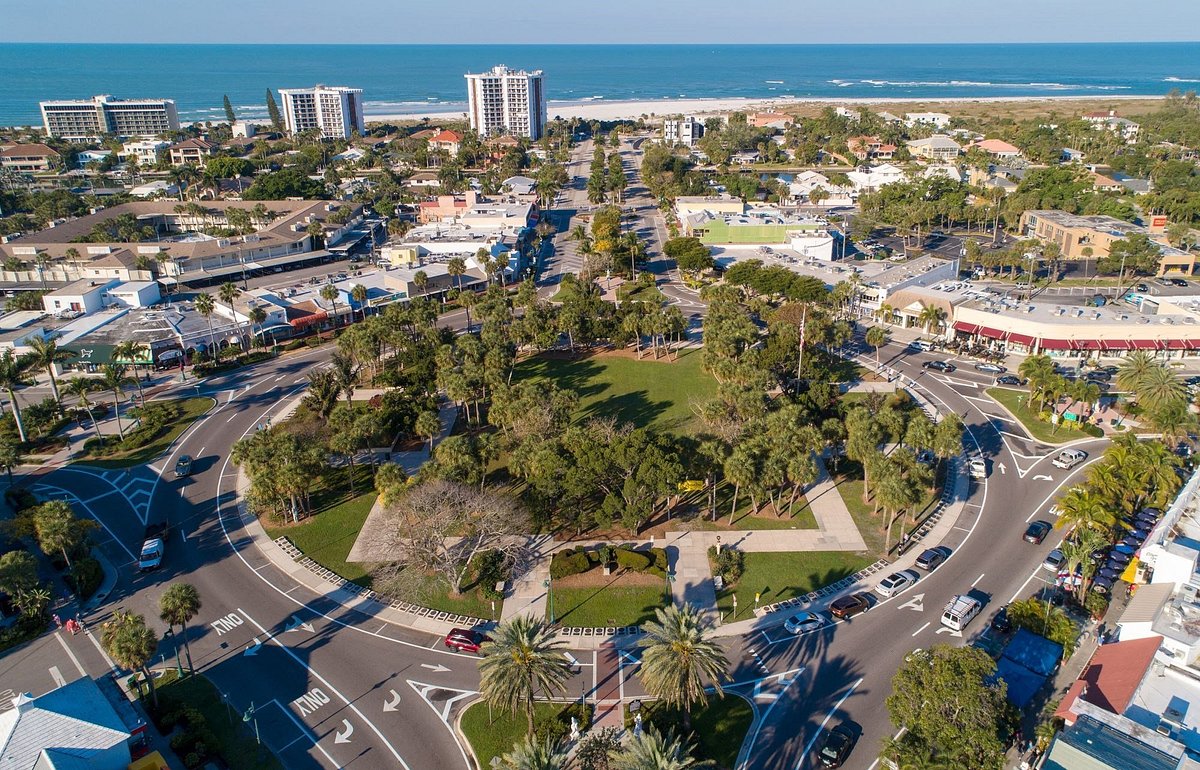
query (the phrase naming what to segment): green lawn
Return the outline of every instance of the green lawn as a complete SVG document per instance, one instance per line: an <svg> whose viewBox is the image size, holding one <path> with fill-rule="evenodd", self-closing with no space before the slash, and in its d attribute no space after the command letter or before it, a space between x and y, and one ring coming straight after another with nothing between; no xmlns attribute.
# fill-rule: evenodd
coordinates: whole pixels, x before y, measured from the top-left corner
<svg viewBox="0 0 1200 770"><path fill-rule="evenodd" d="M1029 399L1029 391L1006 388L994 387L986 390L987 395L1004 406L1017 417L1025 428L1034 438L1049 444L1063 443L1087 435L1065 426L1057 426L1042 420L1027 406Z"/></svg>
<svg viewBox="0 0 1200 770"><path fill-rule="evenodd" d="M695 744L694 756L698 759L712 760L720 770L732 770L751 723L753 714L750 706L743 698L730 694L720 698L711 696L708 705L695 707L691 716L692 739ZM643 705L643 720L654 725L661 730L674 726L677 735L683 732L681 711L667 706L660 701L651 701ZM626 710L626 723L631 726L632 719Z"/></svg>
<svg viewBox="0 0 1200 770"><path fill-rule="evenodd" d="M149 442L134 450L97 457L90 455L83 456L74 462L102 468L118 469L144 465L155 460L194 422L207 412L216 402L210 397L193 397L175 401L182 408L179 416L166 428L151 438Z"/></svg>
<svg viewBox="0 0 1200 770"><path fill-rule="evenodd" d="M252 726L248 728L239 715L234 715L231 722L231 714L216 688L206 679L199 675L176 679L174 670L167 672L158 688L160 711L166 713L183 708L194 708L203 715L208 726L216 736L218 746L214 747L232 770L281 770L282 766L265 744L260 747L256 742Z"/></svg>
<svg viewBox="0 0 1200 770"><path fill-rule="evenodd" d="M521 362L515 369L516 378L544 377L576 392L581 397L576 419L611 416L623 421L676 433L688 433L695 429L697 420L690 406L692 400L703 401L716 393L716 382L702 369L700 349L691 348L681 352L679 360L669 361L664 357L656 361L651 356L640 361L615 355L601 355L569 360L557 357L537 356Z"/></svg>
<svg viewBox="0 0 1200 770"><path fill-rule="evenodd" d="M591 627L614 627L638 625L654 618L656 608L665 606L667 586L665 578L660 586L616 587L553 587L553 599L556 623L566 626Z"/></svg>
<svg viewBox="0 0 1200 770"><path fill-rule="evenodd" d="M468 707L462 714L460 726L478 761L479 766L485 770L492 767L492 759L501 756L511 750L518 740L526 735L528 730L527 718L523 712L513 714L494 708L490 710L485 702L479 701ZM557 717L568 725L572 713L579 708L577 704L539 702L534 704L535 714L535 724Z"/></svg>
<svg viewBox="0 0 1200 770"><path fill-rule="evenodd" d="M370 577L365 565L346 562L346 558L368 515L377 495L373 490L354 497L310 517L299 524L288 526L264 526L271 539L286 535L303 553L342 577L364 586L370 586Z"/></svg>
<svg viewBox="0 0 1200 770"><path fill-rule="evenodd" d="M753 616L755 593L761 593L760 606L803 595L848 576L873 563L874 559L849 552L771 552L749 553L745 554L745 570L740 580L733 587L722 590L718 595L717 607L722 614L731 611L735 593L738 601L738 619L747 619ZM736 618L728 617L725 622L731 622Z"/></svg>

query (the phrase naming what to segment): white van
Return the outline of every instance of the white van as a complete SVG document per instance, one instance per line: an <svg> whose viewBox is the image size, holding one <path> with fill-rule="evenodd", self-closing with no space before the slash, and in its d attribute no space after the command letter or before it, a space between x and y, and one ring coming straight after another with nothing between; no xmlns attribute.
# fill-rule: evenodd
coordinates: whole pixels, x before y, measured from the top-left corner
<svg viewBox="0 0 1200 770"><path fill-rule="evenodd" d="M934 349L934 343L931 341L922 339L918 339L910 342L910 347L914 349L929 352Z"/></svg>
<svg viewBox="0 0 1200 770"><path fill-rule="evenodd" d="M957 595L945 606L940 620L941 624L957 632L961 632L982 610L982 603L978 600L966 595Z"/></svg>

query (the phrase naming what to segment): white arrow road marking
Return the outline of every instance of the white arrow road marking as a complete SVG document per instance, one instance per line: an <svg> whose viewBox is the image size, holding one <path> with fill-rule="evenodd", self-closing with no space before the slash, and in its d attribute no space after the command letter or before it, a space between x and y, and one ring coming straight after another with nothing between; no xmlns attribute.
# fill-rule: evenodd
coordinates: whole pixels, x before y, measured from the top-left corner
<svg viewBox="0 0 1200 770"><path fill-rule="evenodd" d="M1006 468L1005 464L999 462L998 467L999 469L1002 474L1006 474Z"/></svg>
<svg viewBox="0 0 1200 770"><path fill-rule="evenodd" d="M348 719L344 719L343 722L344 730L336 732L335 737L335 744L342 744L350 742L350 737L354 731L354 726L350 723Z"/></svg>
<svg viewBox="0 0 1200 770"><path fill-rule="evenodd" d="M1053 481L1053 478L1048 475L1040 474L1033 477L1034 480L1038 480Z"/></svg>
<svg viewBox="0 0 1200 770"><path fill-rule="evenodd" d="M444 723L449 724L449 715L453 704L461 699L477 695L477 691L461 690L423 683L412 680L407 680L408 683L435 712ZM443 702L441 709L427 696L434 690L457 693Z"/></svg>
<svg viewBox="0 0 1200 770"><path fill-rule="evenodd" d="M946 633L954 637L962 637L961 631L955 631L947 627L942 626L938 628L935 633L940 634Z"/></svg>
<svg viewBox="0 0 1200 770"><path fill-rule="evenodd" d="M911 609L919 612L923 612L923 603L924 593L919 593L914 595L906 602L898 606L898 609Z"/></svg>
<svg viewBox="0 0 1200 770"><path fill-rule="evenodd" d="M924 630L930 625L931 625L931 621L927 622L915 631L913 633L911 636L915 637L916 635L920 633Z"/></svg>
<svg viewBox="0 0 1200 770"><path fill-rule="evenodd" d="M795 679L795 676L789 676L785 673L779 674L764 678L755 683L752 696L755 701L774 701L780 696ZM772 692L762 693L763 687L769 683L781 685L781 689L776 692Z"/></svg>
<svg viewBox="0 0 1200 770"><path fill-rule="evenodd" d="M383 710L385 713L390 712L395 712L397 709L401 699L400 695L395 689L391 689L390 692L393 700L385 700L383 706Z"/></svg>
<svg viewBox="0 0 1200 770"><path fill-rule="evenodd" d="M314 627L311 623L303 622L298 615L292 615L285 627L285 633L295 631L302 628L310 633L314 631Z"/></svg>
<svg viewBox="0 0 1200 770"><path fill-rule="evenodd" d="M262 642L255 636L253 643L245 649L244 656L251 657L257 655L262 646Z"/></svg>
<svg viewBox="0 0 1200 770"><path fill-rule="evenodd" d="M435 665L425 664L421 664L422 667L430 670L436 673L443 673L452 670L440 664Z"/></svg>
<svg viewBox="0 0 1200 770"><path fill-rule="evenodd" d="M640 660L632 654L627 651L623 650L620 653L621 657L629 661L629 666L635 666L640 665Z"/></svg>

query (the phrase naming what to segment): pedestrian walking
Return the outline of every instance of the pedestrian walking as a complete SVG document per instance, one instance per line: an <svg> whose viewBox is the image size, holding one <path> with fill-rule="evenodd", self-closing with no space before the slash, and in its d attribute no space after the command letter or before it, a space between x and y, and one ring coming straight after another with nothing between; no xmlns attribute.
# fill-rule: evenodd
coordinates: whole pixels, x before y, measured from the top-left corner
<svg viewBox="0 0 1200 770"><path fill-rule="evenodd" d="M52 619L56 627L57 628L61 629L63 625L61 618L57 614L53 614Z"/></svg>
<svg viewBox="0 0 1200 770"><path fill-rule="evenodd" d="M78 625L73 619L69 619L66 623L66 628L72 635L76 635L78 630Z"/></svg>

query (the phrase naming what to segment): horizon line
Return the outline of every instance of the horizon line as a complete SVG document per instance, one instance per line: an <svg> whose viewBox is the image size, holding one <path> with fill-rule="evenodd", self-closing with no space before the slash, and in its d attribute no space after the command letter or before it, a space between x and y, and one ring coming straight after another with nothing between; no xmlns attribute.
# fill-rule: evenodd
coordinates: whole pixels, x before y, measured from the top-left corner
<svg viewBox="0 0 1200 770"><path fill-rule="evenodd" d="M693 42L620 42L604 41L553 43L531 42L503 43L479 42L466 43L452 42L294 42L285 43L250 41L168 41L106 42L84 41L0 41L3 45L50 45L105 46L145 46L186 45L203 46L246 45L280 47L324 47L347 46L374 47L381 46L494 47L498 48L513 47L646 46L679 46L684 47L705 46L744 47L779 46L784 47L859 46L946 46L961 47L986 45L1023 46L1080 45L1161 45L1200 44L1200 39L1187 40L1003 41L960 41L952 42L930 41L882 41L870 42L836 41L816 43L774 42L721 42L715 41Z"/></svg>

